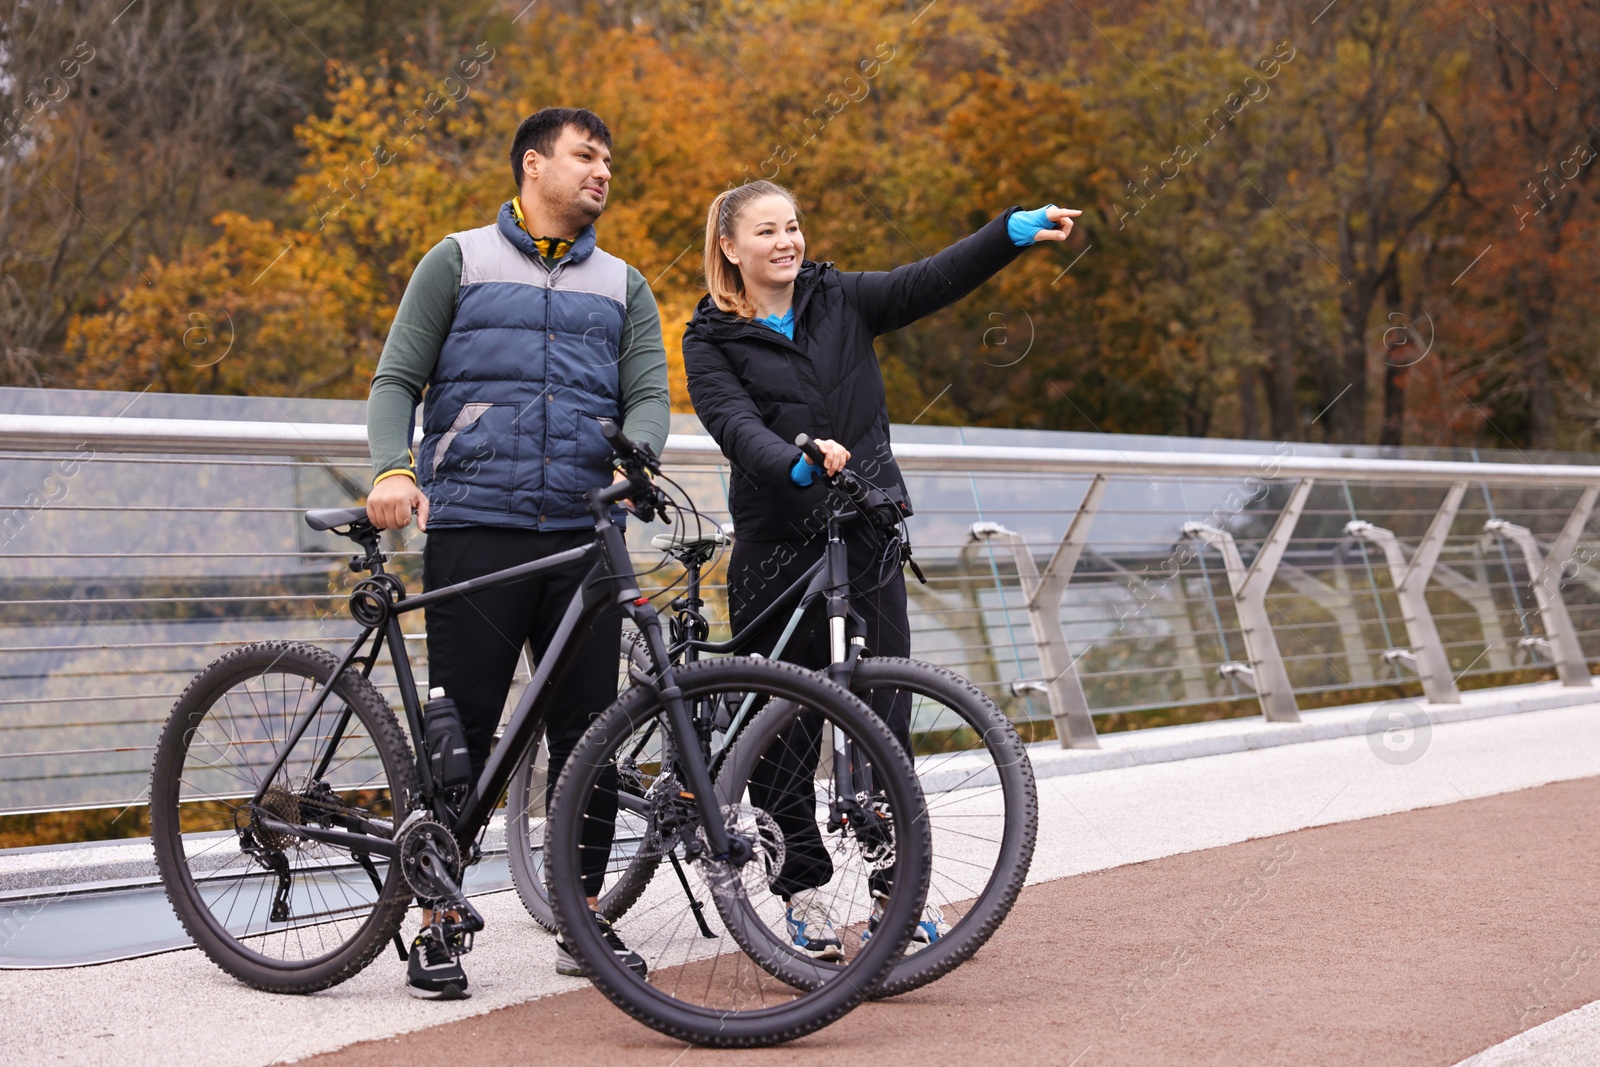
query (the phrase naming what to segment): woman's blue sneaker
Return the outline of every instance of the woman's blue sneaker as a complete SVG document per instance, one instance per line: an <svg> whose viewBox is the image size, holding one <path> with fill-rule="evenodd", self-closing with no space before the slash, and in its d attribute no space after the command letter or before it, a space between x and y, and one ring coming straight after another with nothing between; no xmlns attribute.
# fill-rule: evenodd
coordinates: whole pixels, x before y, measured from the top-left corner
<svg viewBox="0 0 1600 1067"><path fill-rule="evenodd" d="M794 946L814 959L831 962L843 959L842 943L835 932L829 910L817 889L809 889L791 894L786 912L786 922Z"/></svg>
<svg viewBox="0 0 1600 1067"><path fill-rule="evenodd" d="M917 923L906 951L908 955L927 947L949 933L951 927L943 921L942 912L937 905L929 904L925 908L923 918ZM887 902L887 895L874 891L874 904L867 928L861 936L864 943L871 939Z"/></svg>

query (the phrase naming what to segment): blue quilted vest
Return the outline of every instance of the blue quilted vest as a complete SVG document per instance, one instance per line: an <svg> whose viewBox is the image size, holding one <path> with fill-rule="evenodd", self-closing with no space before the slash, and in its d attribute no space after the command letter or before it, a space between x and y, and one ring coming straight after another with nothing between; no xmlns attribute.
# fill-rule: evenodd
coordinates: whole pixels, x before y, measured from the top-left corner
<svg viewBox="0 0 1600 1067"><path fill-rule="evenodd" d="M455 314L424 397L422 447L417 459L419 483L431 502L430 527L485 525L543 530L577 529L593 523L582 494L612 481L611 453L595 418L620 419L619 359L626 308L627 268L623 261L597 248L594 230L588 226L554 268L547 268L506 203L495 224L450 235L461 248L463 264Z"/></svg>

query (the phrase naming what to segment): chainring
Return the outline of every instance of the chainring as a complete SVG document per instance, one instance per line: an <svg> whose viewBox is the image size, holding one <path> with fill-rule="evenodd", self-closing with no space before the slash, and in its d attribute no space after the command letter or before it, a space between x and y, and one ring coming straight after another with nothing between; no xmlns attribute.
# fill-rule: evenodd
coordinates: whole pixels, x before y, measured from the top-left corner
<svg viewBox="0 0 1600 1067"><path fill-rule="evenodd" d="M444 825L430 818L414 815L402 825L396 836L401 871L408 885L421 901L439 898L439 888L422 868L420 861L425 845L431 844L444 863L447 873L459 886L463 867L459 847L451 831Z"/></svg>

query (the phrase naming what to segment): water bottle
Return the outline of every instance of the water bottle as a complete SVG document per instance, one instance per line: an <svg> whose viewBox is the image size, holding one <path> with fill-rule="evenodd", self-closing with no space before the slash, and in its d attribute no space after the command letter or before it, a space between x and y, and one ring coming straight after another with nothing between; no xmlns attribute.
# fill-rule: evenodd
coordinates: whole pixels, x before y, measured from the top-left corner
<svg viewBox="0 0 1600 1067"><path fill-rule="evenodd" d="M444 688L430 689L430 700L424 705L423 720L426 748L435 789L448 789L470 784L472 777L471 763L460 714L455 702L446 695Z"/></svg>

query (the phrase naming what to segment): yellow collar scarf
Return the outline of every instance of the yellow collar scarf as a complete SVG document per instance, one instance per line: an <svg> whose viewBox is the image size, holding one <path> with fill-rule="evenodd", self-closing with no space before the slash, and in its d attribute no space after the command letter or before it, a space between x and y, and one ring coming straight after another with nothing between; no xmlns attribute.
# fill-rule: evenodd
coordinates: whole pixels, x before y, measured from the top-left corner
<svg viewBox="0 0 1600 1067"><path fill-rule="evenodd" d="M565 256L573 244L572 240L550 237L535 237L528 229L519 196L513 198L512 204L516 222L530 237L542 258L553 261L558 260Z"/></svg>

